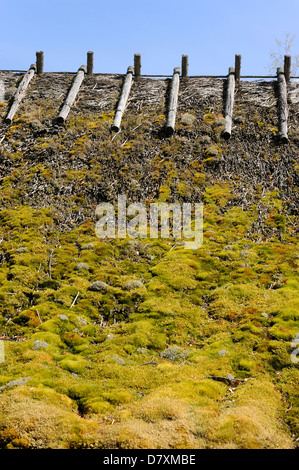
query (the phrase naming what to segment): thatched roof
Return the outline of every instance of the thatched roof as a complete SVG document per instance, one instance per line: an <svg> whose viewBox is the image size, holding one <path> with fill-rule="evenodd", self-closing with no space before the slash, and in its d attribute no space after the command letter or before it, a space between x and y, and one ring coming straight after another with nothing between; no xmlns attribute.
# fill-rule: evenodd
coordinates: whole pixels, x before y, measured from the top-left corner
<svg viewBox="0 0 299 470"><path fill-rule="evenodd" d="M187 196L192 201L200 199L204 188L196 185L191 181L195 165L209 178L231 182L237 199L233 203L247 208L256 200L256 192L278 190L286 205L285 210L290 214L295 214L298 207L298 146L299 84L292 80L288 86L289 115L288 126L290 143L282 146L278 140L277 90L275 80L246 81L241 80L236 89L231 140L227 142L222 139L224 97L226 80L217 78L181 78L179 92L175 134L171 138L165 135L164 128L167 111L167 102L171 79L138 78L134 80L122 122L121 131L116 135L110 132L111 125L123 82L122 75L97 74L85 78L75 102L63 126L58 126L55 121L73 80L73 74L63 73L45 73L32 80L11 126L1 122L1 173L4 178L16 167L24 166L25 173L36 165L41 164L50 169L53 179L45 179L41 173L20 183L22 201L34 204L57 204L61 211L68 205L68 197L77 193L79 189L85 199L83 212L103 200L114 200L119 193L126 193L129 199L140 200L157 197L161 186L166 183L169 173L165 166L166 160L175 169L176 175L170 183L172 198L185 198L175 190L179 180L191 188ZM21 75L10 72L0 72L0 80L5 88L4 105L1 109L4 118ZM76 178L64 179L68 171L79 171ZM154 167L157 158L162 161L158 174ZM12 161L11 154L20 155Z"/></svg>

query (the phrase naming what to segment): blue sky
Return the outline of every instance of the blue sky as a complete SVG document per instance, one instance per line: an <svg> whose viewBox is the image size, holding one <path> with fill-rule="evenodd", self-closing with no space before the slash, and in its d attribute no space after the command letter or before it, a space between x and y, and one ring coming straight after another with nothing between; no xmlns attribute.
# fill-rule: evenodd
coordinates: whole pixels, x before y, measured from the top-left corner
<svg viewBox="0 0 299 470"><path fill-rule="evenodd" d="M142 74L171 74L175 66L180 66L182 53L189 55L189 74L226 74L229 66L234 65L235 53L242 54L242 75L267 74L271 51L276 49L275 38L283 40L285 33L296 34L298 29L299 9L299 0L192 0L80 0L10 0L1 1L0 55L1 59L0 69L27 69L35 60L35 51L43 50L45 54L45 71L76 71L81 64L86 63L86 52L91 49L95 55L95 72L124 73L128 65L133 64L134 53L142 53ZM299 53L299 30L292 51L295 56Z"/></svg>

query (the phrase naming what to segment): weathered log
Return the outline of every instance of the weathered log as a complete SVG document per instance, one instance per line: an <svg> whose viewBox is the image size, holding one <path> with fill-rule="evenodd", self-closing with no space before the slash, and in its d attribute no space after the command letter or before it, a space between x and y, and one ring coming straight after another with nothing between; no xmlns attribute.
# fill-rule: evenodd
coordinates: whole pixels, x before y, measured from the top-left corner
<svg viewBox="0 0 299 470"><path fill-rule="evenodd" d="M241 60L242 56L240 54L236 54L235 57L235 80L237 84L240 80L241 70Z"/></svg>
<svg viewBox="0 0 299 470"><path fill-rule="evenodd" d="M179 87L180 73L180 69L181 68L178 67L174 68L172 80L169 100L168 107L168 111L166 125L166 133L169 135L173 134L175 129L175 123L177 107Z"/></svg>
<svg viewBox="0 0 299 470"><path fill-rule="evenodd" d="M82 65L78 70L76 76L75 76L71 87L69 91L63 106L61 110L57 119L58 123L63 123L67 117L69 113L71 107L78 93L83 80L87 70L86 66Z"/></svg>
<svg viewBox="0 0 299 470"><path fill-rule="evenodd" d="M279 132L279 136L281 143L288 143L289 139L288 138L287 128L288 116L287 93L287 86L283 68L279 67L277 70L278 90L278 110Z"/></svg>
<svg viewBox="0 0 299 470"><path fill-rule="evenodd" d="M37 51L36 54L36 71L37 75L39 75L43 73L44 65L44 52L42 51Z"/></svg>
<svg viewBox="0 0 299 470"><path fill-rule="evenodd" d="M188 60L188 55L182 55L182 62L181 66L182 70L181 74L183 78L186 78L188 75L188 65L189 67Z"/></svg>
<svg viewBox="0 0 299 470"><path fill-rule="evenodd" d="M134 76L136 77L140 77L141 75L141 54L134 54Z"/></svg>
<svg viewBox="0 0 299 470"><path fill-rule="evenodd" d="M230 66L229 70L229 74L227 80L226 100L225 103L224 115L226 122L225 128L223 133L223 137L227 140L231 137L232 119L234 102L235 82L235 68Z"/></svg>
<svg viewBox="0 0 299 470"><path fill-rule="evenodd" d="M237 385L244 382L249 379L234 378L231 374L228 374L226 377L222 376L206 376L207 379L211 379L213 380L222 382L227 384L228 385Z"/></svg>
<svg viewBox="0 0 299 470"><path fill-rule="evenodd" d="M291 56L289 55L285 55L284 58L284 71L285 79L287 83L290 81L291 69Z"/></svg>
<svg viewBox="0 0 299 470"><path fill-rule="evenodd" d="M5 119L5 122L9 124L12 122L13 118L17 111L20 103L24 96L27 88L36 71L36 64L32 64L29 69L23 77L18 87L16 92L11 106L7 115Z"/></svg>
<svg viewBox="0 0 299 470"><path fill-rule="evenodd" d="M87 75L89 76L93 75L94 59L94 53L92 51L88 51L87 54Z"/></svg>
<svg viewBox="0 0 299 470"><path fill-rule="evenodd" d="M134 67L133 66L129 66L126 73L122 88L120 97L115 115L113 124L111 128L112 131L114 131L118 132L120 129L121 120L126 106L131 87L132 83L132 79L134 71Z"/></svg>

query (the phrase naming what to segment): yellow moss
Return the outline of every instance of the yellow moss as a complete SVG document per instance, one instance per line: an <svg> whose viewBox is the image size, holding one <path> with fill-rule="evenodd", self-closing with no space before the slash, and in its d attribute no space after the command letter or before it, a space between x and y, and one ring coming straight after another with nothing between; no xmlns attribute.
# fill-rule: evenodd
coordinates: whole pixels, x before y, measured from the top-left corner
<svg viewBox="0 0 299 470"><path fill-rule="evenodd" d="M76 448L81 446L88 442L91 435L96 429L95 423L87 421L79 417L77 413L73 411L74 404L66 397L56 393L48 389L40 388L18 387L0 396L0 425L2 430L1 435L2 444L3 442L8 448L10 444L14 447L23 446L24 438L26 441L26 448L36 448L37 444L40 448ZM18 439L22 439L21 443Z"/></svg>
<svg viewBox="0 0 299 470"><path fill-rule="evenodd" d="M181 400L172 398L174 397L154 394L139 401L135 406L131 408L132 414L135 417L143 420L147 422L155 423L163 420L167 420L169 421L179 419L185 416L186 412L186 404Z"/></svg>
<svg viewBox="0 0 299 470"><path fill-rule="evenodd" d="M159 190L159 199L161 202L165 202L165 201L169 200L171 192L171 189L166 185L162 185Z"/></svg>
<svg viewBox="0 0 299 470"><path fill-rule="evenodd" d="M204 115L204 119L203 117L205 123L212 124L214 123L215 118L214 114L210 113L208 113Z"/></svg>
<svg viewBox="0 0 299 470"><path fill-rule="evenodd" d="M59 361L59 365L61 368L74 373L82 373L88 365L88 361L80 356L68 354L66 357Z"/></svg>
<svg viewBox="0 0 299 470"><path fill-rule="evenodd" d="M96 414L97 415L102 416L106 416L110 414L114 411L114 407L109 403L108 402L103 400L104 399L100 397L96 398L98 397L90 399L85 402L84 403L84 413L88 415Z"/></svg>
<svg viewBox="0 0 299 470"><path fill-rule="evenodd" d="M291 363L292 342L298 329L298 244L295 236L296 214L285 216L285 190L269 191L260 184L253 188L245 173L253 158L275 164L282 155L278 147L271 155L271 141L253 155L248 145L240 144L235 161L240 160L240 172L234 170L228 182L220 162L232 159L230 145L219 138L225 122L212 101L206 110L200 106L178 114L178 132L167 138L163 135L166 83L156 82L163 91L158 109L144 102L143 112L137 115L128 108L123 121L122 132L111 138L110 129L122 79L116 79L110 108L102 114L83 113L75 106L58 134L48 135L48 120L53 118L60 101L29 100L7 132L3 157L12 168L2 181L1 199L5 207L1 210L0 291L0 332L5 348L5 362L0 365L0 409L1 447L16 448L178 448L291 448L298 435L298 378L295 364ZM94 231L94 206L103 199L114 202L117 189L126 188L129 202L142 199L144 176L147 188L146 203L184 199L204 203L204 245L196 251L185 250L179 239L153 240L149 238L130 244L122 240L98 240ZM236 106L236 133L251 134L253 129L260 134L276 135L274 108L267 116L260 108L253 118L253 128L247 118L251 111L238 102ZM287 204L292 205L295 192L291 183L297 168L294 161L286 162L290 182ZM95 280L105 283L101 293L89 289ZM27 388L12 380L30 376ZM244 380L229 385L227 373ZM35 207L46 206L38 211L22 203L33 199ZM66 91L73 77L67 76L62 78ZM61 163L53 169L50 164L52 155ZM114 173L118 175L116 185L108 185ZM225 382L209 379L212 375L222 377ZM246 191L246 210L240 209ZM278 186L274 173L272 184Z"/></svg>
<svg viewBox="0 0 299 470"><path fill-rule="evenodd" d="M177 186L177 190L179 195L184 196L190 196L191 194L191 188L186 184L182 182L179 182Z"/></svg>
<svg viewBox="0 0 299 470"><path fill-rule="evenodd" d="M281 413L282 403L280 394L275 390L273 385L267 380L259 379L254 381L250 381L245 385L237 390L234 396L234 404L228 407L220 417L212 432L212 436L217 447L255 449L266 449L284 448L289 449L293 447L291 437L287 430L277 419Z"/></svg>
<svg viewBox="0 0 299 470"><path fill-rule="evenodd" d="M178 260L177 261L167 260L160 263L155 266L152 271L155 275L159 276L159 280L166 283L175 289L180 290L191 289L195 289L197 285L197 282L195 278L196 274L196 264L191 260Z"/></svg>

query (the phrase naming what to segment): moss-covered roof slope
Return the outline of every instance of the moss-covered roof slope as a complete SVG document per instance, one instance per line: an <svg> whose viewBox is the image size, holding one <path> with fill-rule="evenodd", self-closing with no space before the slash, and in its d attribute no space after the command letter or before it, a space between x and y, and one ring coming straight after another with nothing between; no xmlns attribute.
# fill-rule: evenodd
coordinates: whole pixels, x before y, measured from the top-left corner
<svg viewBox="0 0 299 470"><path fill-rule="evenodd" d="M104 448L249 449L296 448L299 437L299 371L296 351L299 333L298 223L299 85L292 81L288 87L289 113L288 125L289 143L283 146L278 142L277 96L275 82L241 82L236 90L231 140L222 139L224 79L181 79L175 132L171 137L164 134L170 81L145 78L134 79L119 133L110 132L122 84L122 76L96 75L86 78L63 126L55 122L72 81L71 74L47 73L34 77L10 126L3 122L20 78L11 72L0 72L4 90L0 107L0 200L0 361L0 448ZM95 235L96 207L101 201L116 204L118 195L126 195L128 204L139 201L148 207L151 202L203 203L203 245L194 251L186 249L181 238L126 238L100 239Z"/></svg>

